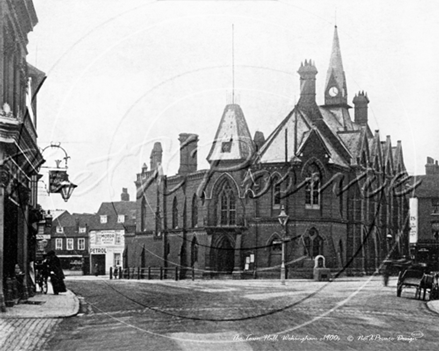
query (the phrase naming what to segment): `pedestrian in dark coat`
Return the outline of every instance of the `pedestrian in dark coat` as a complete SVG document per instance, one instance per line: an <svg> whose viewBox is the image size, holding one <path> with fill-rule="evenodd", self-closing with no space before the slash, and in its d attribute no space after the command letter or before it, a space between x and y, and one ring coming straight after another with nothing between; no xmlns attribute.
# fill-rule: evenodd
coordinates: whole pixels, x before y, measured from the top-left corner
<svg viewBox="0 0 440 351"><path fill-rule="evenodd" d="M51 282L53 289L55 295L57 295L61 292L66 292L67 290L65 286L64 281L65 276L61 267L61 263L59 259L56 255L54 251L50 250L47 254L47 262L49 274L51 278Z"/></svg>

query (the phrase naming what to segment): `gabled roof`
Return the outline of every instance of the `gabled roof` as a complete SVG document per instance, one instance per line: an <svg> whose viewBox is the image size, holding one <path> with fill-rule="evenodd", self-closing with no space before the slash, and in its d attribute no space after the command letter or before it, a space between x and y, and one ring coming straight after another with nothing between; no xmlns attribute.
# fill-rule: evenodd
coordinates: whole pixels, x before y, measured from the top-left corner
<svg viewBox="0 0 440 351"><path fill-rule="evenodd" d="M93 215L92 222L89 226L90 230L126 230L136 225L136 202L132 201L118 201L116 202L103 202L100 207L96 215ZM118 223L118 215L124 215L125 217L124 223ZM100 219L102 215L107 215L107 223L101 223Z"/></svg>
<svg viewBox="0 0 440 351"><path fill-rule="evenodd" d="M293 109L283 120L269 136L259 151L257 157L260 163L274 163L285 162L287 156L288 161L292 159L295 155L295 150L297 150L302 140L304 134L308 132L311 128L311 124L304 119L297 109ZM287 140L287 149L286 146L286 138Z"/></svg>
<svg viewBox="0 0 440 351"><path fill-rule="evenodd" d="M397 172L405 172L406 168L404 162L403 155L402 144L400 140L398 140L396 145L393 149L394 169Z"/></svg>
<svg viewBox="0 0 440 351"><path fill-rule="evenodd" d="M380 139L379 131L377 129L372 139L369 140L371 140L370 149L370 158L372 167L378 171L382 171L383 163L384 165L383 160L382 145Z"/></svg>
<svg viewBox="0 0 440 351"><path fill-rule="evenodd" d="M349 151L354 161L358 159L356 158L360 156L361 147L362 135L362 134L360 130L355 131L339 132L338 131L338 135L345 145Z"/></svg>
<svg viewBox="0 0 440 351"><path fill-rule="evenodd" d="M384 152L384 161L385 171L389 174L393 174L394 172L393 149L392 151L392 148L391 139L389 135L386 138L386 140L384 144L383 142Z"/></svg>
<svg viewBox="0 0 440 351"><path fill-rule="evenodd" d="M357 130L356 125L352 121L349 114L348 109L344 107L329 106L320 106L320 111L325 121L333 131L348 131Z"/></svg>
<svg viewBox="0 0 440 351"><path fill-rule="evenodd" d="M421 184L414 190L414 193L410 193L410 195L419 198L439 198L439 179L438 175L418 175L410 177L409 185L412 185L421 180Z"/></svg>
<svg viewBox="0 0 440 351"><path fill-rule="evenodd" d="M227 161L238 160L244 160L249 158L254 154L255 150L254 144L242 110L240 106L236 104L228 104L225 108L219 125L210 151L207 158L208 162L223 160Z"/></svg>
<svg viewBox="0 0 440 351"><path fill-rule="evenodd" d="M90 226L90 222L91 224L95 215L96 214L91 214L83 213L81 214L77 213L73 213L72 215L76 220L79 227L80 227Z"/></svg>
<svg viewBox="0 0 440 351"><path fill-rule="evenodd" d="M345 159L349 153L342 141L333 133L322 118L315 118L313 123L312 119L306 112L301 110L297 105L280 124L268 138L258 154L258 162L263 163L278 163L292 160L292 158L299 155L300 149L304 146L311 134L312 129L315 130L324 147L328 152L332 162L343 167L348 167L349 165ZM319 113L319 110L308 110L314 111ZM344 150L342 155L340 149Z"/></svg>

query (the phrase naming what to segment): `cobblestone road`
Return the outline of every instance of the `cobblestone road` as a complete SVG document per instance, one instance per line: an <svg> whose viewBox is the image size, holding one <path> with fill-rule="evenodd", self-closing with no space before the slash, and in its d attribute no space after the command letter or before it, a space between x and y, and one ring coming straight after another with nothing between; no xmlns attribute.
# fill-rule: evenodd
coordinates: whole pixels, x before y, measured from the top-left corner
<svg viewBox="0 0 440 351"><path fill-rule="evenodd" d="M382 287L379 280L330 283L289 281L285 287L276 282L250 281L192 281L171 282L105 281L78 281L68 281L68 287L83 298L82 313L76 317L66 319L55 328L52 339L44 346L44 350L192 350L312 350L316 351L325 350L438 350L438 315L428 310L424 301L414 300L413 291L404 292L402 298L396 298L395 287Z"/></svg>
<svg viewBox="0 0 440 351"><path fill-rule="evenodd" d="M54 327L58 325L61 321L61 319L0 319L0 350L17 351L21 351L26 350L30 351L35 350L40 350L48 340ZM24 334L23 331L27 331Z"/></svg>

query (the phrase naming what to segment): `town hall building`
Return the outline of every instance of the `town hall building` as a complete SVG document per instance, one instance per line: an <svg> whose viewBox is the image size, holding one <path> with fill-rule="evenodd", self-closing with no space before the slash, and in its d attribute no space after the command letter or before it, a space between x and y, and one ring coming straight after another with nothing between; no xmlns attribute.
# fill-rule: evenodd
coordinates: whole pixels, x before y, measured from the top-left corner
<svg viewBox="0 0 440 351"><path fill-rule="evenodd" d="M368 110L369 98L365 92L358 92L352 100L355 112L349 104L349 97L337 31L335 26L330 63L327 72L324 95L325 103L321 107L316 104L316 83L317 69L312 61L301 62L299 69L300 97L295 106L266 139L260 131L251 136L243 110L237 103L226 105L207 159L211 167L206 170L197 170L197 134L180 133L180 166L177 175L164 175L162 169L162 148L159 142L153 146L149 168L145 165L137 176L136 231L125 236L125 259L128 267L149 267L178 268L181 278L188 277L192 274L205 278L229 275L236 278L261 278L280 277L280 268L284 260L286 277L312 277L315 257L322 255L333 275L346 275L368 274L377 270L385 258L404 254L408 249L408 203L404 186L408 178L405 169L401 141L393 145L389 135L383 139L378 131L371 131L368 122ZM278 221L285 214L284 221Z"/></svg>

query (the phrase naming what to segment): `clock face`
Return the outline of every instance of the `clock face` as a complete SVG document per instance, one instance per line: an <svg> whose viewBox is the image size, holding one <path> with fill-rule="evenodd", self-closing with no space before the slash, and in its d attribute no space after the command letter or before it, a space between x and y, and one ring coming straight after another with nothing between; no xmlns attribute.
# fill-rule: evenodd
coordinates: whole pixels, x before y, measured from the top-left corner
<svg viewBox="0 0 440 351"><path fill-rule="evenodd" d="M338 95L339 91L337 87L331 87L329 90L329 95L332 97L334 97Z"/></svg>

